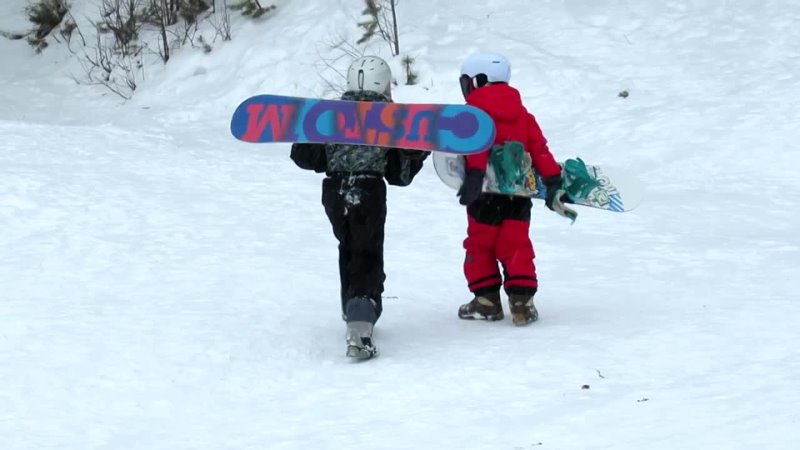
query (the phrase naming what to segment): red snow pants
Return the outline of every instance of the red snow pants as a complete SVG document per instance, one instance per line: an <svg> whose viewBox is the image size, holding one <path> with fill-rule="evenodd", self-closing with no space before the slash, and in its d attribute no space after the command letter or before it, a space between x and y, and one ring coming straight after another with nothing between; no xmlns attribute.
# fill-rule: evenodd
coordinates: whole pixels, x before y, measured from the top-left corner
<svg viewBox="0 0 800 450"><path fill-rule="evenodd" d="M468 221L467 236L463 244L466 251L464 271L470 291L477 295L483 295L490 292L498 292L502 286L508 294L535 295L538 286L534 262L535 253L529 236L530 220L532 204L531 199L523 197L493 194L483 194L467 208ZM502 277L498 267L498 260L503 269Z"/></svg>

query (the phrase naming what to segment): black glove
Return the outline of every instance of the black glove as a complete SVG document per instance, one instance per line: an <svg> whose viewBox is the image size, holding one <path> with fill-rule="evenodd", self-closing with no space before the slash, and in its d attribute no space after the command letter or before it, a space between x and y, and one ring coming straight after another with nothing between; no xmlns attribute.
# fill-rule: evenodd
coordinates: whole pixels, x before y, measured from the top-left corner
<svg viewBox="0 0 800 450"><path fill-rule="evenodd" d="M554 211L553 203L555 202L557 192L560 190L562 182L562 178L560 174L545 178L542 180L546 188L546 192L545 203L546 207L552 211ZM562 190L560 199L563 204L565 199L570 202L567 195Z"/></svg>
<svg viewBox="0 0 800 450"><path fill-rule="evenodd" d="M466 206L470 205L478 199L482 191L484 175L485 175L485 171L478 169L469 169L466 174L465 178L457 194L459 198L459 203Z"/></svg>

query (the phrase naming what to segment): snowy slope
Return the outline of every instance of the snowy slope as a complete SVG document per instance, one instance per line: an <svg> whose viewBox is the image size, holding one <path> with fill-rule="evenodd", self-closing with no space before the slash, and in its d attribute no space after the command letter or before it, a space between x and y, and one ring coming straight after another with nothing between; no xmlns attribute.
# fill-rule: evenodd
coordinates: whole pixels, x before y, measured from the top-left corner
<svg viewBox="0 0 800 450"><path fill-rule="evenodd" d="M357 37L358 1L282 1L273 17L259 25L236 18L234 39L209 53L180 51L165 69L154 66L133 100L125 103L100 88L74 84L75 62L56 44L37 57L24 43L0 40L0 310L0 448L7 449L519 449L793 449L800 446L798 303L794 293L800 259L797 179L800 81L800 9L791 1L734 2L723 0L653 2L556 0L531 2L400 2L402 52L416 56L422 82L404 87L398 59L390 61L401 84L393 92L397 101L460 102L456 72L463 58L478 48L505 51L514 66L512 78L541 124L556 156L619 166L638 174L648 189L643 205L622 215L582 208L575 226L536 205L532 233L537 252L540 322L528 327L458 321L454 312L469 297L461 271L466 219L453 194L427 166L410 187L390 189L386 247L387 297L375 337L382 356L363 365L346 362L339 313L336 245L320 203L320 176L297 169L288 158L288 146L246 145L229 138L227 119L239 101L257 92L320 96L332 74L319 60L339 55L325 46L338 35ZM0 29L17 28L25 2L14 0L0 5ZM80 14L91 14L94 1L73 1ZM373 50L388 58L388 47L375 41Z"/></svg>

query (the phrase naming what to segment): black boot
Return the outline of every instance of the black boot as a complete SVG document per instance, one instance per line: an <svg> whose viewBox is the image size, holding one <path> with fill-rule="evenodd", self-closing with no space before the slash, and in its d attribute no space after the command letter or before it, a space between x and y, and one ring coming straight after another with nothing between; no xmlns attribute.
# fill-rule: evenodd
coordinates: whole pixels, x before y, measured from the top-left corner
<svg viewBox="0 0 800 450"><path fill-rule="evenodd" d="M517 326L523 326L538 320L538 312L534 304L532 295L522 294L509 294L509 304L513 323Z"/></svg>
<svg viewBox="0 0 800 450"><path fill-rule="evenodd" d="M481 295L477 295L469 302L460 306L458 313L459 318L467 320L480 320L495 321L502 320L504 316L499 292L492 292Z"/></svg>

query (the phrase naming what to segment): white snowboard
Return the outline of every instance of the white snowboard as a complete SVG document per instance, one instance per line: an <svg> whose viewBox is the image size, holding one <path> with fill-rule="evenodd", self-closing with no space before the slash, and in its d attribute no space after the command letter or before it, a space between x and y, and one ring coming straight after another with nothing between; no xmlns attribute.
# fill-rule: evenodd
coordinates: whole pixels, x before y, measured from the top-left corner
<svg viewBox="0 0 800 450"><path fill-rule="evenodd" d="M592 182L591 189L575 197L570 196L575 204L617 212L630 211L639 205L643 197L643 187L636 177L624 171L609 167L586 165L586 170ZM433 152L433 158L435 170L444 183L454 189L459 189L465 176L465 161L463 156L439 152ZM490 165L485 178L483 191L487 193L500 193L544 199L546 191L541 179L533 170L529 171L524 183L511 192L501 190L497 185L493 170ZM563 173L565 180L567 193L571 193L570 185L571 179L567 173ZM561 163L563 169L567 161Z"/></svg>

